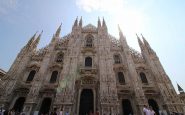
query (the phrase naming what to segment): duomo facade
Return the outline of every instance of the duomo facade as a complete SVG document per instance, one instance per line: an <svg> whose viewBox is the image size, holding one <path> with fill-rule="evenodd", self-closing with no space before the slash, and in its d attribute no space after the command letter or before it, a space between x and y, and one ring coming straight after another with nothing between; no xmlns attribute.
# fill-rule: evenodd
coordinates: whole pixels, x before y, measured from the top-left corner
<svg viewBox="0 0 185 115"><path fill-rule="evenodd" d="M36 49L41 37L40 33L37 37L36 33L21 50L8 72L5 75L2 80L0 96L0 105L3 105L7 110L12 108L16 111L22 111L28 114L33 114L34 112L43 113L48 113L54 110L68 112L72 115L86 115L91 111L100 113L100 115L128 115L132 114L137 115L143 115L143 105L151 105L158 115L160 110L165 110L168 114L171 112L176 112L183 113L184 104L177 94L168 76L164 70L157 55L143 36L137 36L138 42L141 49L141 54L128 46L126 39L119 27L119 40L109 34L105 21L98 20L97 26L89 24L85 26L82 25L82 19L76 19L72 28L72 32L63 37L60 37L61 25L57 30L49 44L43 48Z"/></svg>

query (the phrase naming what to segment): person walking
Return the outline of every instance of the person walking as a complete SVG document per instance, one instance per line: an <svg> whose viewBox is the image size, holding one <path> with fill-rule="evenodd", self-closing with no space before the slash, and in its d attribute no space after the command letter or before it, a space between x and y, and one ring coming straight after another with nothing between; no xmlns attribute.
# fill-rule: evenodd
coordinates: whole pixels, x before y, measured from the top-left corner
<svg viewBox="0 0 185 115"><path fill-rule="evenodd" d="M149 106L150 114L151 115L156 115L154 110L153 110L152 106Z"/></svg>
<svg viewBox="0 0 185 115"><path fill-rule="evenodd" d="M144 106L143 111L144 115L151 115L150 112L149 108L145 105Z"/></svg>

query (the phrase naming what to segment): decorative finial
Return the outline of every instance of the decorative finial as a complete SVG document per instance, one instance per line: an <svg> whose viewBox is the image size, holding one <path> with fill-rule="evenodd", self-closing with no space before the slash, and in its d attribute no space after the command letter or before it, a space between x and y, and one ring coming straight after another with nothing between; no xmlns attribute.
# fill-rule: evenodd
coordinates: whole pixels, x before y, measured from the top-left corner
<svg viewBox="0 0 185 115"><path fill-rule="evenodd" d="M136 34L137 38L140 39L138 35L137 36L137 32Z"/></svg>
<svg viewBox="0 0 185 115"><path fill-rule="evenodd" d="M136 32L136 34L138 41L140 47L143 52L144 50L144 45L140 38L137 34Z"/></svg>
<svg viewBox="0 0 185 115"><path fill-rule="evenodd" d="M27 44L27 46L30 46L33 42L35 39L38 32L37 30L36 32L30 39Z"/></svg>
<svg viewBox="0 0 185 115"><path fill-rule="evenodd" d="M38 32L37 30L33 36L35 38Z"/></svg>
<svg viewBox="0 0 185 115"><path fill-rule="evenodd" d="M79 26L82 27L82 15L79 22Z"/></svg>
<svg viewBox="0 0 185 115"><path fill-rule="evenodd" d="M57 30L55 34L56 37L59 37L61 29L62 23L61 23Z"/></svg>
<svg viewBox="0 0 185 115"><path fill-rule="evenodd" d="M35 49L36 49L37 46L40 40L41 36L43 32L43 29L36 39L33 44L32 48Z"/></svg>
<svg viewBox="0 0 185 115"><path fill-rule="evenodd" d="M141 34L142 38L145 42L146 40L142 33Z"/></svg>
<svg viewBox="0 0 185 115"><path fill-rule="evenodd" d="M123 32L122 31L120 27L118 23L118 28L119 32Z"/></svg>
<svg viewBox="0 0 185 115"><path fill-rule="evenodd" d="M74 26L78 26L78 15L74 23Z"/></svg>
<svg viewBox="0 0 185 115"><path fill-rule="evenodd" d="M101 27L101 22L99 16L98 19L98 27Z"/></svg>
<svg viewBox="0 0 185 115"><path fill-rule="evenodd" d="M37 44L39 43L41 36L43 32L43 29L35 41Z"/></svg>
<svg viewBox="0 0 185 115"><path fill-rule="evenodd" d="M143 44L140 38L136 32L136 34L137 38L140 45Z"/></svg>
<svg viewBox="0 0 185 115"><path fill-rule="evenodd" d="M103 22L102 26L105 26L106 24L103 16Z"/></svg>

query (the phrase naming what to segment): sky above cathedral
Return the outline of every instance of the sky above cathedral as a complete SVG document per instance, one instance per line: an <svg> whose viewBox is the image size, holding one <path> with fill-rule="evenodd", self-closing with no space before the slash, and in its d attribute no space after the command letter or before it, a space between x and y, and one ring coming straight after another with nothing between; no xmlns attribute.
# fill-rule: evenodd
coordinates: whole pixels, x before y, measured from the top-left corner
<svg viewBox="0 0 185 115"><path fill-rule="evenodd" d="M39 48L43 47L49 43L53 34L54 34L59 25L62 23L61 37L71 32L71 28L77 16L80 18L82 15L83 21L83 25L86 25L90 23L96 26L97 24L98 16L102 20L103 16L108 27L109 33L118 38L118 23L121 28L127 39L128 44L133 48L140 51L135 34L137 32L139 36L142 33L157 54L166 72L169 76L175 88L177 89L176 82L185 89L185 46L185 21L184 23L185 17L184 13L185 9L185 1L183 0L137 0L28 0L0 0L0 67L6 71L8 70L16 57L18 53L36 31L41 32L43 29L43 34L40 41Z"/></svg>

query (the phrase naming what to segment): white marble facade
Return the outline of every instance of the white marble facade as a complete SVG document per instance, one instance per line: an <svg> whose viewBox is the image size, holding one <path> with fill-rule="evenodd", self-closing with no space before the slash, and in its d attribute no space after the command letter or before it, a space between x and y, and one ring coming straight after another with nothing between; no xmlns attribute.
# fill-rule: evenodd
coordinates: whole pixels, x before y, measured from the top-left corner
<svg viewBox="0 0 185 115"><path fill-rule="evenodd" d="M168 76L164 70L157 55L143 36L136 36L142 53L136 51L128 46L126 39L119 27L119 38L115 38L108 33L108 29L104 20L101 22L99 18L97 26L89 24L83 27L82 20L76 19L71 32L65 36L60 37L61 25L53 36L51 41L48 45L41 49L37 49L37 46L41 37L40 33L37 37L36 33L21 50L11 67L4 77L4 81L2 90L0 93L0 104L4 106L7 110L12 108L18 111L23 111L28 114L39 113L47 113L55 110L58 111L68 112L72 115L83 115L90 112L98 112L102 115L128 115L132 114L137 115L143 115L142 110L144 105L150 105L158 114L158 111L163 110L169 112L178 112L182 113L184 104L180 100Z"/></svg>

